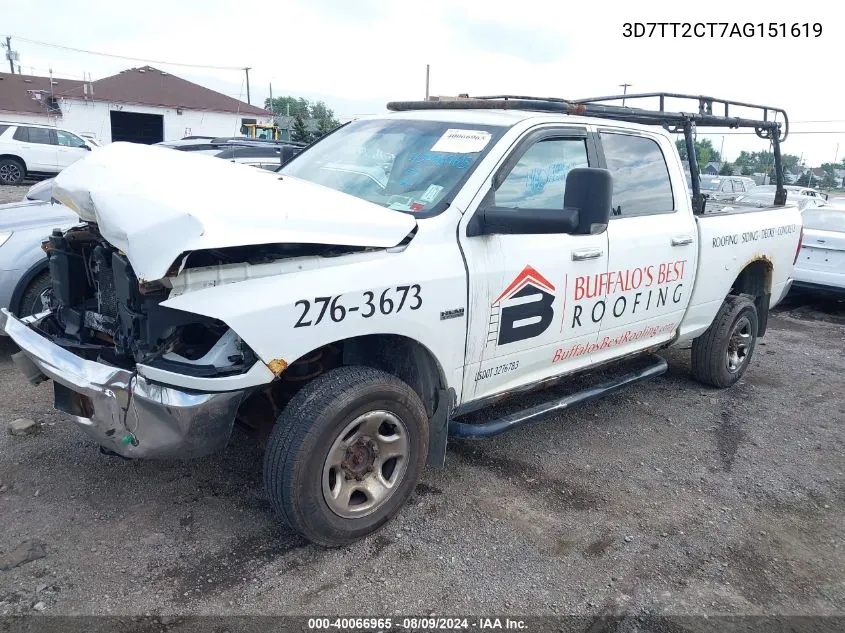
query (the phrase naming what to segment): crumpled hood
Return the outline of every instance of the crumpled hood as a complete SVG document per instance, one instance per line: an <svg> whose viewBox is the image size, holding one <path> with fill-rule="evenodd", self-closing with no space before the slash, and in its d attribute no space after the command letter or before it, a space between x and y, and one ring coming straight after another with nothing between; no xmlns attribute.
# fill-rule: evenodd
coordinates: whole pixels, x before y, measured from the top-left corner
<svg viewBox="0 0 845 633"><path fill-rule="evenodd" d="M311 183L249 166L166 148L117 142L100 149L62 171L55 180L53 197L75 211L84 220L96 222L103 237L126 254L138 278L149 281L162 278L182 253L205 249L277 243L342 245L366 247L391 247L401 242L416 225L414 217Z"/></svg>

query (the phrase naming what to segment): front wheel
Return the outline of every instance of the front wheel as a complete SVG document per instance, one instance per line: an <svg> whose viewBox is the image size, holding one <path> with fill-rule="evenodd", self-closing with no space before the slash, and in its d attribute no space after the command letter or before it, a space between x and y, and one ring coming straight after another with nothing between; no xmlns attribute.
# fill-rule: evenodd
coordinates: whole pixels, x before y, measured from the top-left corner
<svg viewBox="0 0 845 633"><path fill-rule="evenodd" d="M49 272L45 270L30 281L21 299L19 312L17 316L22 317L31 316L39 313L43 311L41 296L44 291L51 287L51 278Z"/></svg>
<svg viewBox="0 0 845 633"><path fill-rule="evenodd" d="M738 296L732 295L727 297L709 328L700 336L693 341L691 358L693 377L700 382L716 387L723 388L730 386L739 380L748 368L756 343L758 328L758 318L756 306L749 296Z"/></svg>
<svg viewBox="0 0 845 633"><path fill-rule="evenodd" d="M311 541L326 546L344 545L371 534L390 520L412 493L426 460L428 444L428 418L418 395L406 384L394 376L373 368L353 366L337 368L315 379L300 390L279 416L270 437L265 455L264 480L271 505L291 527Z"/></svg>

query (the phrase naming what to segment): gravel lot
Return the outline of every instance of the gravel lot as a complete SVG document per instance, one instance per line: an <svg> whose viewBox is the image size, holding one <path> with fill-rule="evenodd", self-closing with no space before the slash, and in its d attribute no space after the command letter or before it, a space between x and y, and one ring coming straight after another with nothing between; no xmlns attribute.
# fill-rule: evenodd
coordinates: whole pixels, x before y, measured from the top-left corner
<svg viewBox="0 0 845 633"><path fill-rule="evenodd" d="M702 387L688 377L689 351L668 351L669 374L493 440L451 443L445 471L426 470L410 504L382 532L343 550L326 550L307 544L273 519L261 485L261 446L240 432L221 455L190 462L135 462L103 456L63 415L52 411L50 383L31 388L11 365L9 340L0 338L0 614L339 614L347 615L456 613L561 614L643 613L702 614L841 614L845 598L845 429L845 302L794 296L773 317L744 380L726 392ZM3 571L4 563L22 545L42 558ZM12 436L9 422L24 416L40 424L34 435ZM25 188L15 188L10 199L21 199Z"/></svg>
<svg viewBox="0 0 845 633"><path fill-rule="evenodd" d="M0 185L0 204L20 201L25 196L28 189L33 183L26 183L28 184L18 186Z"/></svg>
<svg viewBox="0 0 845 633"><path fill-rule="evenodd" d="M31 613L33 608L54 614L292 613L403 614L451 613L590 614L611 612L773 614L836 614L845 602L845 498L843 494L845 391L845 303L792 303L774 316L745 379L729 391L702 388L688 378L688 351L671 351L669 375L490 441L451 443L446 470L426 472L410 505L382 532L343 550L325 550L305 543L272 518L261 485L261 448L250 438L239 433L222 455L191 462L135 462L106 457L52 408L50 384L30 388L12 366L8 339L0 342L0 546L4 556L29 539L44 543L44 557L0 573L0 614ZM30 417L41 425L38 434L20 437L6 431L9 421Z"/></svg>

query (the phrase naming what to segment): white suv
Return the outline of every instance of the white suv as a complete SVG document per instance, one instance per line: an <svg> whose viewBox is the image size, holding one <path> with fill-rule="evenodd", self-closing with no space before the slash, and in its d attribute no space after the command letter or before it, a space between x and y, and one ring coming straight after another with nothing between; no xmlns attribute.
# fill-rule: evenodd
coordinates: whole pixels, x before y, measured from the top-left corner
<svg viewBox="0 0 845 633"><path fill-rule="evenodd" d="M26 176L54 175L71 164L87 155L91 148L89 142L78 134L51 126L37 124L4 122L0 121L0 185L11 185L20 184Z"/></svg>

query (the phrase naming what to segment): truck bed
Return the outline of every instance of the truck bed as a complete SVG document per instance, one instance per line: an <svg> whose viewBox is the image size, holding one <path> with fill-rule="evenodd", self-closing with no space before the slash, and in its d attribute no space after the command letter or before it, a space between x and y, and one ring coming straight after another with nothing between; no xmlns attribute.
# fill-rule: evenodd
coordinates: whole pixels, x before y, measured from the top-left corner
<svg viewBox="0 0 845 633"><path fill-rule="evenodd" d="M802 226L801 215L796 205L763 208L733 203L695 217L699 237L698 270L688 310L680 328L678 342L690 341L707 329L724 301L725 289L733 287L736 281L749 266L764 267L767 288L760 289L770 297L770 307L778 302L788 289L791 282L792 264L798 249ZM735 293L742 290L734 288Z"/></svg>

